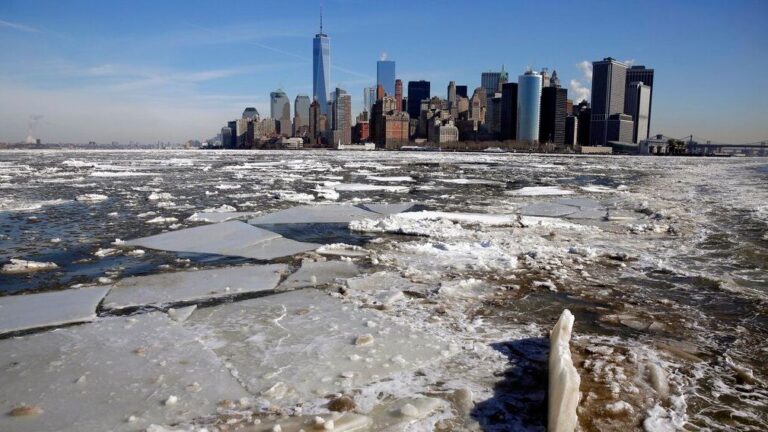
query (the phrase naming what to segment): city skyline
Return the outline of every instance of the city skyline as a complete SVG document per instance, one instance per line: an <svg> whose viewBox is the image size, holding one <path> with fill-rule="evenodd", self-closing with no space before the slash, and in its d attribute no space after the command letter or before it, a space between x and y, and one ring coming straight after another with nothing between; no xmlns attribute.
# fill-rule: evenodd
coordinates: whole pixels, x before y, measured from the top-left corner
<svg viewBox="0 0 768 432"><path fill-rule="evenodd" d="M311 39L318 33L319 3L295 2L296 18L265 21L236 17L231 26L209 25L211 4L178 17L166 15L166 23L156 18L171 6L136 3L133 8L92 4L81 7L43 2L7 2L0 7L0 65L0 92L6 102L0 105L0 141L19 142L31 133L47 142L174 141L206 138L221 128L222 121L235 117L247 106L255 106L262 115L269 112L270 92L282 87L290 102L299 94L313 94ZM757 25L768 9L763 2L744 1L730 8L710 2L684 2L675 2L657 22L650 19L661 11L662 3L644 3L633 17L637 28L600 19L607 30L623 28L624 33L601 39L577 26L554 26L550 35L526 34L527 21L546 14L522 3L500 8L494 22L512 14L520 29L498 24L470 30L473 51L460 36L445 42L439 55L423 55L412 48L424 45L376 31L393 19L421 34L414 17L396 12L407 4L397 2L384 9L373 3L360 5L357 12L380 17L366 25L355 19L344 2L324 2L324 32L332 41L329 90L340 87L352 96L352 118L363 109L363 88L376 85L376 63L384 53L397 64L397 79L431 81L432 94L445 98L449 80L469 87L469 93L481 85L481 73L505 68L513 77L523 73L526 67L555 69L574 104L588 94L591 62L611 56L630 64L644 64L656 69L651 132L681 137L691 133L708 139L747 142L768 139L768 129L760 120L768 115L768 103L761 96L768 88L763 79L726 83L727 68L758 71L768 66L766 47L768 32ZM121 14L125 18L107 38L108 21L81 28L84 19ZM679 24L677 43L659 43L671 31L663 25L676 19ZM708 28L710 33L691 35L683 33L688 19ZM594 17L608 18L609 12L600 10L600 2L581 5ZM491 41L503 32L509 33L509 47ZM740 24L741 34L727 34L734 22ZM445 3L442 15L462 4ZM277 10L277 4L262 4L266 11ZM474 10L460 16L471 23ZM240 3L216 5L222 10ZM547 41L551 39L560 40L558 47ZM565 20L556 13L555 22Z"/></svg>

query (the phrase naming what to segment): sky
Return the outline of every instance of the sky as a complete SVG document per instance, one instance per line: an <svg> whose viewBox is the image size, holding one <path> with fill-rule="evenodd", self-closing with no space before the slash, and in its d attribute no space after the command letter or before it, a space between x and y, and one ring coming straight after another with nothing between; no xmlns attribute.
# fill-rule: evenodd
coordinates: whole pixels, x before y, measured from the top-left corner
<svg viewBox="0 0 768 432"><path fill-rule="evenodd" d="M595 0L534 2L509 0L439 1L435 0L383 1L323 0L324 29L331 39L331 86L346 89L353 97L353 113L361 111L363 88L376 84L376 61L383 55L396 62L396 76L404 81L424 79L431 82L433 96L445 97L449 80L476 88L482 71L498 71L503 64L513 81L528 68L555 70L574 101L589 96L591 62L608 56L655 69L652 132L680 138L692 135L718 142L738 143L768 140L768 0L697 0L625 1ZM245 106L255 106L263 116L269 115L269 92L282 87L292 102L297 94L312 94L312 39L319 26L320 1L215 1L0 0L0 142L19 142L31 134L45 142L179 142L213 137L228 120L239 118Z"/></svg>

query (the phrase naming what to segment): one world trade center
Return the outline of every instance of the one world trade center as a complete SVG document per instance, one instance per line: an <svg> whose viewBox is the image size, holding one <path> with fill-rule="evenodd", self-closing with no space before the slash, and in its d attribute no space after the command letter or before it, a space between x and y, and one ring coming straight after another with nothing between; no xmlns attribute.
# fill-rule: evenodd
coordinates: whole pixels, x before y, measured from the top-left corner
<svg viewBox="0 0 768 432"><path fill-rule="evenodd" d="M313 98L319 103L321 112L326 115L328 114L328 106L327 102L328 94L328 89L330 85L330 41L327 35L323 33L322 14L321 10L320 21L320 32L316 34L313 40Z"/></svg>

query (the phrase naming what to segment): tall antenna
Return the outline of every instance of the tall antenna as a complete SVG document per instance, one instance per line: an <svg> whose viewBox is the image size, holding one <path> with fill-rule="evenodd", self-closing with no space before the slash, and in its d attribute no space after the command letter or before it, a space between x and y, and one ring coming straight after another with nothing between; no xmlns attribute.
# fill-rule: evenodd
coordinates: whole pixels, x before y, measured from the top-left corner
<svg viewBox="0 0 768 432"><path fill-rule="evenodd" d="M320 32L322 35L323 31L322 12L322 2L320 5Z"/></svg>

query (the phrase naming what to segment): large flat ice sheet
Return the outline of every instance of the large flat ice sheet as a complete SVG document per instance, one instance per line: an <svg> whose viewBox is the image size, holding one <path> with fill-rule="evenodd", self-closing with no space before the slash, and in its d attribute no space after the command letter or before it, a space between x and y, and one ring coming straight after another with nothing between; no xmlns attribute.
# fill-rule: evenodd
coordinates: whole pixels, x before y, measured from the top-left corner
<svg viewBox="0 0 768 432"><path fill-rule="evenodd" d="M218 298L238 294L273 290L280 280L280 273L288 269L286 265L257 265L252 266L220 268L208 270L188 271L133 277L123 279L110 286L111 290L105 299L104 306L109 309L120 309L130 307L149 305L163 306L175 303Z"/></svg>
<svg viewBox="0 0 768 432"><path fill-rule="evenodd" d="M358 275L360 271L359 267L354 263L346 261L326 261L322 262L311 262L303 263L299 270L289 276L277 289L287 291L302 288L319 286L330 283L337 279L344 279L351 278Z"/></svg>
<svg viewBox="0 0 768 432"><path fill-rule="evenodd" d="M414 207L418 203L412 202L405 202L403 203L373 203L361 204L360 207L367 210L377 213L386 215L390 215L403 212L408 210Z"/></svg>
<svg viewBox="0 0 768 432"><path fill-rule="evenodd" d="M341 392L387 378L396 372L409 371L454 352L447 343L437 340L421 331L394 323L384 315L368 309L360 309L314 289L304 289L271 296L196 310L184 324L236 371L238 377L248 390L270 400L289 403L321 397L330 393Z"/></svg>
<svg viewBox="0 0 768 432"><path fill-rule="evenodd" d="M299 242L284 238L276 233L256 227L240 221L230 221L169 232L124 242L126 245L147 247L153 249L180 252L215 254L267 260L315 249L321 245L316 244Z"/></svg>
<svg viewBox="0 0 768 432"><path fill-rule="evenodd" d="M56 292L0 297L0 334L43 327L90 321L96 318L96 309L99 303L110 289L105 287L72 289Z"/></svg>
<svg viewBox="0 0 768 432"><path fill-rule="evenodd" d="M172 424L215 412L217 402L224 399L235 400L248 395L213 353L195 340L195 336L160 313L126 317L105 318L89 324L18 338L0 340L0 430L20 432L73 431L142 431L151 424ZM37 416L15 417L4 415L22 403L39 407L43 412Z"/></svg>
<svg viewBox="0 0 768 432"><path fill-rule="evenodd" d="M313 206L309 205L293 207L248 220L250 224L258 225L273 224L327 223L346 223L357 219L381 217L381 215L352 205L338 204L330 204Z"/></svg>

